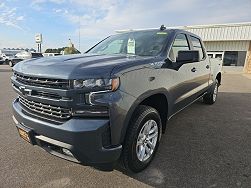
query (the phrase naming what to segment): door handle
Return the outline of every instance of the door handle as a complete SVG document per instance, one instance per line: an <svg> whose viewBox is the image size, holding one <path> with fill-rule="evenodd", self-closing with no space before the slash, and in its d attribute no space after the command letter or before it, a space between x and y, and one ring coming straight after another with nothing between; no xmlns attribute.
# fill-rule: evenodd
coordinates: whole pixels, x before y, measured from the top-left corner
<svg viewBox="0 0 251 188"><path fill-rule="evenodd" d="M192 72L196 72L197 69L194 67L191 69Z"/></svg>
<svg viewBox="0 0 251 188"><path fill-rule="evenodd" d="M149 81L151 81L155 80L155 77L149 77Z"/></svg>
<svg viewBox="0 0 251 188"><path fill-rule="evenodd" d="M211 67L208 65L205 67L208 69Z"/></svg>

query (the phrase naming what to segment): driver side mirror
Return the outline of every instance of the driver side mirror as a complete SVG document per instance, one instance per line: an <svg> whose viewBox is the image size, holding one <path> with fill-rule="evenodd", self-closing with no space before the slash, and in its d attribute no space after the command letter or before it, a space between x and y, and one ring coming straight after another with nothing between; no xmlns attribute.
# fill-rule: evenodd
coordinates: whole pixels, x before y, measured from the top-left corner
<svg viewBox="0 0 251 188"><path fill-rule="evenodd" d="M198 62L199 60L199 51L197 50L186 50L184 51L178 51L178 55L176 59L176 62L179 63L184 63L182 64L187 63Z"/></svg>

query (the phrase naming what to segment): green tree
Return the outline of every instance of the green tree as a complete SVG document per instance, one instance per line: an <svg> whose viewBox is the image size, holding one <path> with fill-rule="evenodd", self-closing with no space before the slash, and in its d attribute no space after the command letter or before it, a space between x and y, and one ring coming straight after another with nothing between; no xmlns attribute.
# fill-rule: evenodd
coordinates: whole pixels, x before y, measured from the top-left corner
<svg viewBox="0 0 251 188"><path fill-rule="evenodd" d="M61 47L63 48L51 49L49 48L45 50L45 53L62 53L60 52L66 50L64 49L68 47Z"/></svg>
<svg viewBox="0 0 251 188"><path fill-rule="evenodd" d="M80 53L76 48L72 47L61 47L63 48L51 49L49 48L45 50L45 53L62 53L60 52L64 51L64 54L79 54Z"/></svg>
<svg viewBox="0 0 251 188"><path fill-rule="evenodd" d="M46 48L45 53L52 53L52 49L47 49Z"/></svg>
<svg viewBox="0 0 251 188"><path fill-rule="evenodd" d="M80 53L76 48L72 47L67 47L64 49L64 53L65 55L70 54L80 54Z"/></svg>

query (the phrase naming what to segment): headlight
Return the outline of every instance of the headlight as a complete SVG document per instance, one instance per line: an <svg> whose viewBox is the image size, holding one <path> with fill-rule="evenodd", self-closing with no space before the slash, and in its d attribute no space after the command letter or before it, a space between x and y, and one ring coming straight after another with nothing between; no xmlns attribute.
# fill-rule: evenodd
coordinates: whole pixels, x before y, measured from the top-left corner
<svg viewBox="0 0 251 188"><path fill-rule="evenodd" d="M94 79L78 80L74 80L73 83L73 87L76 89L88 88L90 89L107 90L115 91L119 86L119 78L114 78L112 79Z"/></svg>

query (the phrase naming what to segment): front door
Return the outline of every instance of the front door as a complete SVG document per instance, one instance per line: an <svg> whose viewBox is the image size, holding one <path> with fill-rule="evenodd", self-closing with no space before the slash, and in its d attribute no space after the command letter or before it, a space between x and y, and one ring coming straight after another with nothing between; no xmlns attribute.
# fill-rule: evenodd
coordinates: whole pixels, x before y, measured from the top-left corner
<svg viewBox="0 0 251 188"><path fill-rule="evenodd" d="M192 102L193 102L193 99L195 88L198 87L197 78L198 75L196 71L197 71L198 67L198 62L194 63L184 63L182 66L175 70L169 70L166 72L168 75L168 79L170 80L166 81L173 84L173 85L169 91L170 94L172 99L171 103L172 109L171 108L172 114L173 114L179 111ZM176 37L170 50L169 54L169 58L175 63L179 51L190 50L192 49L191 45L188 40L188 36L185 34L181 33L176 36Z"/></svg>
<svg viewBox="0 0 251 188"><path fill-rule="evenodd" d="M194 89L192 92L193 96L190 98L193 100L195 100L203 94L207 90L209 85L210 71L210 65L209 58L207 58L205 51L199 38L193 36L189 36L190 44L193 50L198 50L199 52L199 61L197 62L192 63L196 70L194 73L195 80L193 81ZM219 55L218 58L220 57Z"/></svg>

